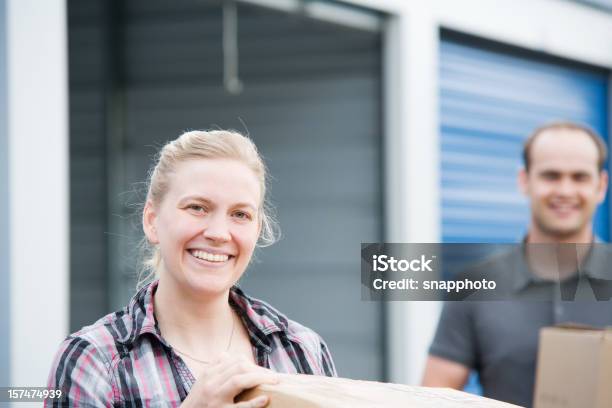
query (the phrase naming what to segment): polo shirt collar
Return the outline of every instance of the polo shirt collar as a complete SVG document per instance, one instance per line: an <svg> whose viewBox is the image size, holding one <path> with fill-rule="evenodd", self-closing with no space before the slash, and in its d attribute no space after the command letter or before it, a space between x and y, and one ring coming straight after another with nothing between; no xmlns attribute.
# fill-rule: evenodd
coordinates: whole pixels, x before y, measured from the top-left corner
<svg viewBox="0 0 612 408"><path fill-rule="evenodd" d="M525 289L529 284L534 283L537 278L530 270L525 258L524 249L524 243L515 249L515 253L510 258L513 279L512 286L515 293Z"/></svg>
<svg viewBox="0 0 612 408"><path fill-rule="evenodd" d="M612 272L609 267L612 256L612 249L597 237L594 237L593 244L576 244L589 251L581 265L578 266L577 274L571 277L576 277L585 276L592 279L599 279L612 280ZM511 262L513 281L513 288L516 293L531 284L549 283L551 281L539 277L533 274L527 262L525 254L525 247L527 244L527 237L525 237L521 245L517 248L516 253L511 255ZM578 250L583 249L578 246Z"/></svg>
<svg viewBox="0 0 612 408"><path fill-rule="evenodd" d="M612 271L610 268L612 257L612 248L607 244L596 242L591 247L585 261L578 269L579 273L593 279L612 280Z"/></svg>

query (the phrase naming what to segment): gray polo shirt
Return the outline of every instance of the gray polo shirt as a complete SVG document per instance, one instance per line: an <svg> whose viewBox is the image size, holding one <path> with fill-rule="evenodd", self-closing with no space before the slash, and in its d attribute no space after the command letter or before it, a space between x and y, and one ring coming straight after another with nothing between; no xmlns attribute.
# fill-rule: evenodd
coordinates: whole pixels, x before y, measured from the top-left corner
<svg viewBox="0 0 612 408"><path fill-rule="evenodd" d="M445 302L435 337L430 349L430 354L456 362L478 371L484 396L526 407L532 407L539 332L542 327L571 322L601 327L612 325L612 301L595 301L595 299L610 299L612 282L608 260L612 259L608 245L597 245L600 251L592 251L577 273L559 284L539 279L530 272L520 246L516 251L496 256L480 266L493 278L503 280L513 289L516 300L494 301L467 301ZM569 301L564 299L581 299L576 301Z"/></svg>

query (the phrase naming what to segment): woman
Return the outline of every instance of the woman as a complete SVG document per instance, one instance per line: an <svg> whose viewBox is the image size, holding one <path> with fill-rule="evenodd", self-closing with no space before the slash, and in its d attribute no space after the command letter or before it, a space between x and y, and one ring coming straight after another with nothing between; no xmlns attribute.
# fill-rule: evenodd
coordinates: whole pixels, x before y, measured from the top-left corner
<svg viewBox="0 0 612 408"><path fill-rule="evenodd" d="M50 373L49 388L63 390L63 401L47 401L48 405L65 406L67 402L85 406L216 406L263 407L269 400L264 396L234 405L234 398L243 390L260 384L277 382L274 372L313 374L335 376L335 369L326 345L315 332L290 320L267 304L248 296L235 286L250 262L256 243L270 244L274 240L272 224L265 206L266 177L264 164L253 143L241 134L225 131L194 131L185 133L162 148L151 176L142 219L145 236L151 248L151 257L145 262L157 279L140 289L128 306L69 336L61 345Z"/></svg>

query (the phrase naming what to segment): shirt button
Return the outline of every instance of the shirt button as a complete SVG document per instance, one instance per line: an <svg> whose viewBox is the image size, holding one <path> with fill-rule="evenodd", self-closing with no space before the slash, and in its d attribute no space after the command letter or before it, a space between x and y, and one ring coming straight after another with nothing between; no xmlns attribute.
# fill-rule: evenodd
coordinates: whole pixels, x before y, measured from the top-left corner
<svg viewBox="0 0 612 408"><path fill-rule="evenodd" d="M562 320L563 314L563 308L561 304L559 303L555 303L554 308L555 320L556 322L560 322Z"/></svg>

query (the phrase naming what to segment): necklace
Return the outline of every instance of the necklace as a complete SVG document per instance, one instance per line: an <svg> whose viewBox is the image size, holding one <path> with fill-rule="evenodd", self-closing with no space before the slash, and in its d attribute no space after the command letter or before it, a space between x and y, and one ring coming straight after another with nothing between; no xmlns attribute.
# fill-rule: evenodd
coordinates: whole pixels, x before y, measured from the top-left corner
<svg viewBox="0 0 612 408"><path fill-rule="evenodd" d="M172 349L173 349L180 354L190 359L203 364L211 364L212 362L208 360L202 360L194 357L180 350L174 346L171 345ZM226 352L228 352L231 347L235 328L235 318L233 312L232 315L232 326L228 343L227 347L225 351Z"/></svg>

